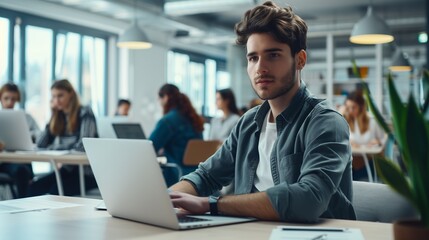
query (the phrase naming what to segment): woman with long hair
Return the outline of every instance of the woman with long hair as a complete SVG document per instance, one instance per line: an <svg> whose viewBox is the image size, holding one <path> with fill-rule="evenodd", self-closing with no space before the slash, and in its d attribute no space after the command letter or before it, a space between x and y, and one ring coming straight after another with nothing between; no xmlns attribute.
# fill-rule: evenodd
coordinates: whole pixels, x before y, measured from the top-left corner
<svg viewBox="0 0 429 240"><path fill-rule="evenodd" d="M8 174L14 181L17 187L18 193L18 198L27 197L27 190L30 182L33 176L32 164L4 163L0 163L0 172ZM0 101L2 109L7 109L9 110L14 109L17 102L20 102L21 96L19 89L17 85L13 83L5 83L0 89ZM40 133L40 129L35 121L32 116L25 112L26 119L31 135L33 141L35 141L37 137Z"/></svg>
<svg viewBox="0 0 429 240"><path fill-rule="evenodd" d="M159 152L162 150L167 159L168 162L175 163L181 167L184 175L196 169L193 167L185 167L182 162L185 149L187 144L190 139L202 139L204 119L198 115L196 111L193 107L188 97L179 90L175 85L169 84L165 84L160 89L158 93L160 103L163 109L163 116L157 123L154 130L151 134L149 138L152 141L156 151ZM164 174L167 184L170 185L177 181L177 175L167 169L164 169Z"/></svg>
<svg viewBox="0 0 429 240"><path fill-rule="evenodd" d="M367 110L364 98L361 91L354 91L347 96L345 103L345 110L343 114L349 125L350 129L350 142L352 146L369 145L379 145L383 144L384 134L378 126L374 119L369 117Z"/></svg>
<svg viewBox="0 0 429 240"><path fill-rule="evenodd" d="M210 130L209 139L223 141L227 138L236 124L240 117L240 113L236 105L236 102L234 94L232 90L228 88L229 89L216 90L216 102L217 108L221 110L223 114L222 117L216 117L212 118L210 126Z"/></svg>
<svg viewBox="0 0 429 240"><path fill-rule="evenodd" d="M53 150L72 150L84 152L82 138L87 137L98 137L95 117L90 107L80 105L79 97L71 84L68 80L64 79L53 82L51 89L51 105L52 115L50 120L37 142L37 147ZM60 169L60 173L62 180L65 195L75 195L79 193L79 175L77 166L63 165ZM34 196L48 193L53 194L58 194L57 183L53 172L42 177L35 181L30 185L29 194ZM97 186L95 180L89 167L86 168L85 181L86 189L90 189Z"/></svg>
<svg viewBox="0 0 429 240"><path fill-rule="evenodd" d="M364 97L363 98L362 92L358 90L350 93L347 97L345 103L343 107L340 111L348 123L350 130L350 143L353 147L368 146L381 145L384 140L384 134L373 118L371 118L368 114ZM353 179L358 180L367 177L367 174L364 167L365 165L363 158L359 155L353 157L352 167L353 171Z"/></svg>

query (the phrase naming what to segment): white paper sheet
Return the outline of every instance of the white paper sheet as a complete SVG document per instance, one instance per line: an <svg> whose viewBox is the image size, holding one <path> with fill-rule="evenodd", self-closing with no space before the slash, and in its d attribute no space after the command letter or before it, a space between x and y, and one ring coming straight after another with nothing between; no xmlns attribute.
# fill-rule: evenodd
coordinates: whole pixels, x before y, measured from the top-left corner
<svg viewBox="0 0 429 240"><path fill-rule="evenodd" d="M273 229L269 240L364 240L363 236L360 229L354 228L341 228L319 227L309 227L287 226L278 226L277 228Z"/></svg>
<svg viewBox="0 0 429 240"><path fill-rule="evenodd" d="M24 198L22 199L8 200L0 202L0 213L18 213L36 211L41 211L51 209L81 206L80 204L68 203L47 200L43 200L35 198Z"/></svg>

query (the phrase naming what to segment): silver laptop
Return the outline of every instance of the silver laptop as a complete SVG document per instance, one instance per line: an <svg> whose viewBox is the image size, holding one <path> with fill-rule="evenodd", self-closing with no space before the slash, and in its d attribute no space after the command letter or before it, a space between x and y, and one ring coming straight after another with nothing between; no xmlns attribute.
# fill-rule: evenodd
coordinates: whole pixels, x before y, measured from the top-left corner
<svg viewBox="0 0 429 240"><path fill-rule="evenodd" d="M125 123L129 122L129 118L124 116L116 116L114 117L97 117L97 127L98 133L100 138L117 138L114 130L112 124L115 123Z"/></svg>
<svg viewBox="0 0 429 240"><path fill-rule="evenodd" d="M0 139L5 145L5 150L13 151L18 150L36 150L31 138L31 135L25 114L22 110L10 110L6 109L4 110L0 110Z"/></svg>
<svg viewBox="0 0 429 240"><path fill-rule="evenodd" d="M254 218L243 218L203 215L191 215L179 218L171 202L161 169L156 159L156 155L151 141L147 140L83 138L83 141L86 152L108 212L113 216L149 224L178 230L229 224L243 222L254 221Z"/></svg>

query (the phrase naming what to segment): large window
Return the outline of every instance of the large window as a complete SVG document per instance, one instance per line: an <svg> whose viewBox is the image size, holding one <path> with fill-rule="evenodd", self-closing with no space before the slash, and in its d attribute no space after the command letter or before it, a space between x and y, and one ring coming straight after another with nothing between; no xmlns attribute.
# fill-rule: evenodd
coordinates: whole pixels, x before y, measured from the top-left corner
<svg viewBox="0 0 429 240"><path fill-rule="evenodd" d="M106 43L103 39L85 36L83 38L83 48L82 77L82 87L81 91L82 101L87 104L90 104L94 112L99 113L104 112L103 108L104 102L105 76Z"/></svg>
<svg viewBox="0 0 429 240"><path fill-rule="evenodd" d="M225 61L217 60L207 57L193 54L170 51L168 54L168 82L176 85L184 93L190 98L193 105L199 113L208 116L213 116L216 114L215 95L216 90L230 87L229 75L225 70Z"/></svg>
<svg viewBox="0 0 429 240"><path fill-rule="evenodd" d="M55 74L56 78L61 79L67 78L74 86L79 86L79 56L81 36L79 34L71 32L66 33L61 33L57 34L56 41L57 39L56 48L56 55Z"/></svg>
<svg viewBox="0 0 429 240"><path fill-rule="evenodd" d="M20 80L26 85L23 86L25 90L25 110L42 126L46 123L49 116L49 108L50 90L52 67L52 47L53 31L50 29L32 26L28 25L25 30L26 40L25 69L26 77Z"/></svg>
<svg viewBox="0 0 429 240"><path fill-rule="evenodd" d="M2 85L8 81L8 74L9 74L8 70L9 64L8 66L9 46L9 26L10 22L8 19L0 17L0 69L0 85Z"/></svg>
<svg viewBox="0 0 429 240"><path fill-rule="evenodd" d="M106 73L107 41L112 34L45 18L0 8L0 84L11 81L19 85L23 97L20 105L35 118L41 128L46 124L50 116L50 87L55 79L68 79L72 84L79 94L82 104L91 106L95 114L99 116L106 114L107 77Z"/></svg>

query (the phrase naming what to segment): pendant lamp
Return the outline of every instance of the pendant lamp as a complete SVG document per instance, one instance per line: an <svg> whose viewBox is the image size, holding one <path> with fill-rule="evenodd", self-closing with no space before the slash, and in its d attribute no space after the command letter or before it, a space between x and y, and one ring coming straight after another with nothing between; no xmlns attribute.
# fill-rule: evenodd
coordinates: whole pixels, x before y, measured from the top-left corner
<svg viewBox="0 0 429 240"><path fill-rule="evenodd" d="M394 38L390 30L385 21L380 18L374 14L371 6L369 6L367 12L366 16L356 23L353 28L350 38L349 37L350 42L357 44L378 44L392 42Z"/></svg>
<svg viewBox="0 0 429 240"><path fill-rule="evenodd" d="M397 48L393 56L391 64L389 68L391 71L396 72L411 71L412 69L412 67L409 61L407 56L403 53L403 51L398 48Z"/></svg>
<svg viewBox="0 0 429 240"><path fill-rule="evenodd" d="M119 48L138 49L144 49L151 48L152 45L149 40L145 33L140 29L137 22L137 18L135 12L136 6L135 5L134 7L134 15L135 15L132 23L130 27L124 31L122 35L121 34L118 40L117 45ZM137 2L134 2L134 6L136 3Z"/></svg>

